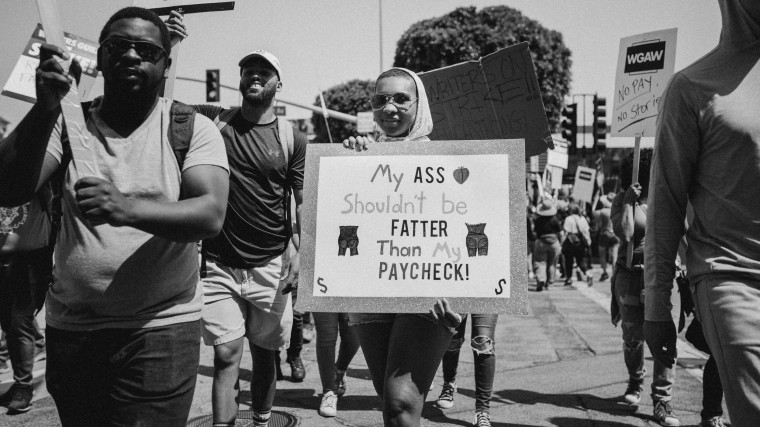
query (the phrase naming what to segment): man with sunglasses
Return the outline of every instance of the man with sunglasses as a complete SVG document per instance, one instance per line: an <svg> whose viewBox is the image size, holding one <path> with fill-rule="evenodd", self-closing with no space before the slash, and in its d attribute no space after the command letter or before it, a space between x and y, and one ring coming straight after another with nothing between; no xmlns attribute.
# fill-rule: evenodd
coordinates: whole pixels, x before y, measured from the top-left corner
<svg viewBox="0 0 760 427"><path fill-rule="evenodd" d="M55 400L62 426L127 425L186 426L195 386L199 356L198 334L202 303L195 241L218 234L225 213L229 181L224 144L212 121L197 114L194 118L194 131L180 168L168 138L171 104L158 93L170 66L168 29L158 16L143 8L126 8L113 15L102 30L97 64L104 77L104 95L95 100L86 115L86 131L66 117L67 126L62 126L61 103L77 72L65 74L58 61L69 56L65 50L48 44L42 47L36 77L37 102L16 129L0 145L0 205L11 206L26 202L57 172L63 172L62 225L55 248L55 281L47 296L47 389Z"/></svg>

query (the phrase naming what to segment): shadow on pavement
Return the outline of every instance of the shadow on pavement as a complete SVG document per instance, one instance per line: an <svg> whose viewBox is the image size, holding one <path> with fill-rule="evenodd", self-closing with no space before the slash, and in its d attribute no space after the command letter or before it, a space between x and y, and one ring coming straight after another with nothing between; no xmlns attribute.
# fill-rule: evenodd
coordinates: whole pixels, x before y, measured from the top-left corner
<svg viewBox="0 0 760 427"><path fill-rule="evenodd" d="M589 410L614 415L634 416L643 420L650 420L651 418L641 413L637 412L638 406L628 404L621 402L622 396L611 398L603 398L589 394L547 394L526 390L502 390L493 392L494 397L491 402L497 402L527 404L531 405L541 403L561 407L584 411ZM474 393L472 390L460 389L459 392L474 397ZM563 425L568 425L572 426L577 424L557 424L558 426Z"/></svg>

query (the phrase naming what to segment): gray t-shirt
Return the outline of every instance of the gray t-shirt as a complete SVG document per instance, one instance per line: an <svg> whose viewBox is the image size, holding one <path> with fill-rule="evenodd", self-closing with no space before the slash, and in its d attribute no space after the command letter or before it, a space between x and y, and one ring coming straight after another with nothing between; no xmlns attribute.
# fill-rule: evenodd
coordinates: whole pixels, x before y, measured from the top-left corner
<svg viewBox="0 0 760 427"><path fill-rule="evenodd" d="M52 327L69 330L87 330L107 328L146 328L199 320L202 304L196 243L175 242L129 227L113 227L107 224L92 225L82 218L76 204L74 185L81 177L93 176L110 181L127 197L172 202L179 200L181 172L168 138L170 101L162 97L146 121L126 138L119 136L100 119L97 108L91 109L87 127L92 134L82 148L72 138L72 152L76 161L69 163L63 190L63 221L55 252L55 282L48 294L46 320ZM209 119L196 114L194 132L183 165L183 171L198 165L214 165L228 170L225 148L220 133ZM61 157L60 126L56 126L48 146L48 152L60 161Z"/></svg>

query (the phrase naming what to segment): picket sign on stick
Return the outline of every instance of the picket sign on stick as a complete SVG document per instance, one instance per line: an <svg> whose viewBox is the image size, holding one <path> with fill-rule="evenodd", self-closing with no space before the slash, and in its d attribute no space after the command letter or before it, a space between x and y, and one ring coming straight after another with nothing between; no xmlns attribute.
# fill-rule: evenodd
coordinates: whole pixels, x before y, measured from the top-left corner
<svg viewBox="0 0 760 427"><path fill-rule="evenodd" d="M87 141L90 134L87 129L76 82L72 82L69 91L61 101L62 114L68 133L71 148L72 164L75 170L79 171L79 167L84 166L89 174L96 175L94 167L84 159L88 158ZM36 0L40 18L45 34L46 42L56 46L64 51L68 51L62 25L59 19L60 15L57 0ZM64 73L68 73L72 59L59 62L64 69Z"/></svg>
<svg viewBox="0 0 760 427"><path fill-rule="evenodd" d="M174 37L171 43L171 51L170 55L171 61L171 65L169 69L169 74L165 82L162 96L170 100L170 102L173 101L173 90L176 79L176 72L178 63L178 59L181 39Z"/></svg>
<svg viewBox="0 0 760 427"><path fill-rule="evenodd" d="M640 151L641 135L639 134L635 135L634 151L633 168L631 185L632 185L638 182L639 173ZM630 269L632 265L633 249L634 249L633 245L634 241L633 234L627 245L626 262L626 267ZM634 201L633 210L633 216L632 220L633 220L635 224L635 207L638 201Z"/></svg>

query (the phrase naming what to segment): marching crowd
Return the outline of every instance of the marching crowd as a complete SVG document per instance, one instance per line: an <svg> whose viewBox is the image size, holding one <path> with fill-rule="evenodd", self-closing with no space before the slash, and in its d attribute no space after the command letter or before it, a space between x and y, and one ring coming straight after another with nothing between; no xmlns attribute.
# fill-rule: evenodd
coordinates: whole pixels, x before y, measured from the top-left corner
<svg viewBox="0 0 760 427"><path fill-rule="evenodd" d="M0 399L10 414L29 411L33 394L32 369L36 357L47 357L46 381L63 426L185 426L195 388L201 339L215 351L212 402L213 426L235 426L238 409L238 379L244 343L248 340L253 358L251 393L254 426L268 426L279 373L278 350L286 345L294 379L304 378L299 356L304 317L292 309L297 294L306 137L273 113L274 98L287 80L276 55L259 49L239 59L242 107L230 108L172 102L159 94L171 66L171 38L188 36L180 15L174 12L166 23L146 8L128 7L112 15L99 36L98 67L104 78L103 95L83 105L85 123L63 118L60 111L79 75L76 60L66 69L67 50L43 44L36 76L37 101L18 126L0 142L0 204L7 219L0 234L0 318L15 383ZM749 0L720 0L724 28L717 48L673 77L660 103L655 150L641 150L639 182L622 182L624 191L599 197L598 210L590 213L572 199L541 198L527 220L537 291L550 290L560 275L595 284L588 270L588 248L598 243L603 272L597 282L611 281L613 325L620 321L629 382L623 399L635 405L643 392L645 342L654 358L652 385L655 418L662 426L680 425L670 405L674 376L676 331L669 297L676 282L691 299L681 307L700 321L692 322L686 337L711 355L705 374L702 426L723 426L720 401L723 390L733 426L753 426L760 417L760 315L760 200L749 189L760 180L760 6ZM317 333L317 357L323 390L319 415L336 416L338 399L346 392L344 374L353 356L361 347L381 406L385 426L417 426L437 369L442 365L445 381L436 405L450 409L456 392L457 364L469 317L476 379L475 426L491 426L489 408L495 372L496 315L455 312L442 297L425 313L312 313ZM382 142L427 141L434 125L424 87L415 72L394 67L378 76L370 103ZM343 140L344 148L361 152L373 149L374 139L360 136ZM34 315L44 307L46 323L44 354ZM626 180L634 160L626 160L620 176ZM8 366L0 348L0 370Z"/></svg>

